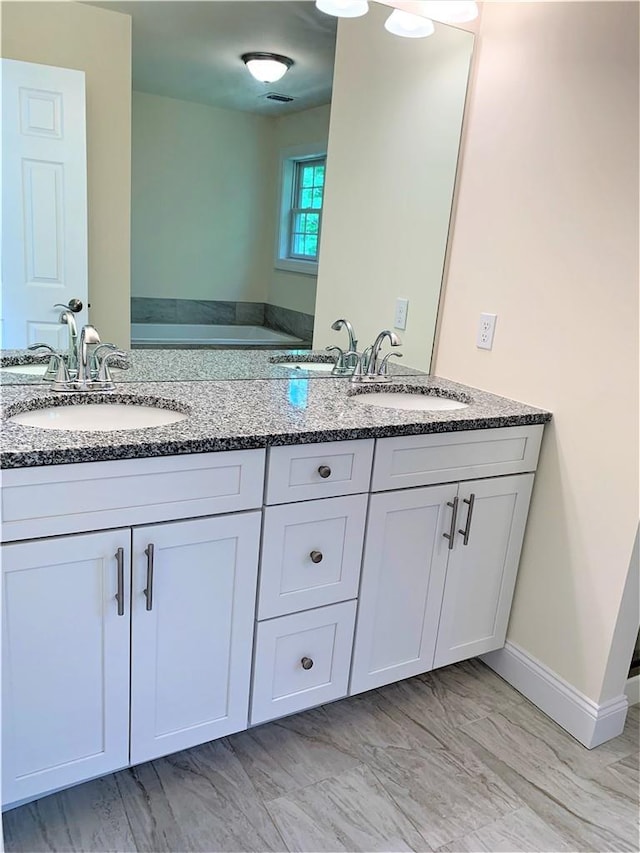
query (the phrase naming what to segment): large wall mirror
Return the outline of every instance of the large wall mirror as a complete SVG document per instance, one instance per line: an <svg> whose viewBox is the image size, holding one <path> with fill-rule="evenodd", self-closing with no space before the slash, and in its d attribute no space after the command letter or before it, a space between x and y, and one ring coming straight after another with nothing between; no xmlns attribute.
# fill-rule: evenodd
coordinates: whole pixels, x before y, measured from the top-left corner
<svg viewBox="0 0 640 853"><path fill-rule="evenodd" d="M180 2L127 1L78 4L128 15L132 19L130 339L134 348L202 348L203 365L219 347L245 347L253 352L253 370L260 376L272 347L299 348L347 344L331 327L331 320L345 316L353 322L363 347L374 331L393 327L395 298L409 298L405 369L428 370L440 290L473 34L442 25L427 39L401 39L383 30L390 9L374 2L367 18L341 21L319 12L309 0L248 0ZM239 57L265 49L292 59L294 63L279 82L256 82ZM14 31L12 58L54 64L24 51L16 56ZM229 355L228 377L247 378L247 370L236 371ZM39 3L11 2L27 13ZM430 258L427 267L415 260L419 251ZM25 23L9 16L8 27Z"/></svg>

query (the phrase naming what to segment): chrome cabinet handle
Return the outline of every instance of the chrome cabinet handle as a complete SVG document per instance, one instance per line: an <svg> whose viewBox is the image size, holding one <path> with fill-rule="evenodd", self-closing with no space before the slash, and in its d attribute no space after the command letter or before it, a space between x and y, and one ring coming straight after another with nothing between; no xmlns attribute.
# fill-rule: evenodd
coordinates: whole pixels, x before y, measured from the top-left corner
<svg viewBox="0 0 640 853"><path fill-rule="evenodd" d="M123 616L125 607L124 594L124 549L120 546L116 552L115 557L117 565L117 591L115 597L117 604L117 612L118 616Z"/></svg>
<svg viewBox="0 0 640 853"><path fill-rule="evenodd" d="M457 532L463 536L463 545L468 545L475 499L475 494L471 493L468 500L466 498L462 501L469 506L466 522L464 529L459 529Z"/></svg>
<svg viewBox="0 0 640 853"><path fill-rule="evenodd" d="M153 605L153 590L154 568L154 544L149 544L145 550L145 553L147 557L147 585L144 590L144 594L146 598L146 610L151 612Z"/></svg>
<svg viewBox="0 0 640 853"><path fill-rule="evenodd" d="M314 550L310 552L310 558L313 563L316 564L320 563L323 559L323 555L321 551Z"/></svg>
<svg viewBox="0 0 640 853"><path fill-rule="evenodd" d="M303 669L305 670L309 670L313 667L314 663L313 659L310 658L305 656L301 660L301 664Z"/></svg>
<svg viewBox="0 0 640 853"><path fill-rule="evenodd" d="M318 473L321 478L325 479L330 477L332 472L330 467L326 465L321 465L318 469Z"/></svg>
<svg viewBox="0 0 640 853"><path fill-rule="evenodd" d="M453 502L447 502L446 505L452 508L452 514L449 532L445 532L442 534L444 538L448 539L448 549L452 550L454 546L454 538L456 530L456 523L459 500L457 496L453 498Z"/></svg>

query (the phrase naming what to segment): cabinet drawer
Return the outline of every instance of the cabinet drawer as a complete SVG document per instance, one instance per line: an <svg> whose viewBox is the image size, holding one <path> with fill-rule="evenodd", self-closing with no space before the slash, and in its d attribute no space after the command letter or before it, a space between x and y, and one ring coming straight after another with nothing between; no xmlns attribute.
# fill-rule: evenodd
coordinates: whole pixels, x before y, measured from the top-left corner
<svg viewBox="0 0 640 853"><path fill-rule="evenodd" d="M281 617L257 624L256 635L251 723L255 724L296 712L345 696L347 692L356 607L355 600Z"/></svg>
<svg viewBox="0 0 640 853"><path fill-rule="evenodd" d="M537 464L543 428L543 424L523 427L513 427L400 437L386 438L377 441L372 482L372 491L396 490L410 487L535 471Z"/></svg>
<svg viewBox="0 0 640 853"><path fill-rule="evenodd" d="M367 492L369 487L374 440L356 440L270 448L269 455L266 500L268 505Z"/></svg>
<svg viewBox="0 0 640 853"><path fill-rule="evenodd" d="M74 464L4 471L2 481L2 540L7 541L126 526L238 511L260 507L262 503L265 452L261 450L235 451L116 461Z"/></svg>
<svg viewBox="0 0 640 853"><path fill-rule="evenodd" d="M258 616L260 620L347 600L357 597L368 495L352 495L298 504L267 507L265 511Z"/></svg>

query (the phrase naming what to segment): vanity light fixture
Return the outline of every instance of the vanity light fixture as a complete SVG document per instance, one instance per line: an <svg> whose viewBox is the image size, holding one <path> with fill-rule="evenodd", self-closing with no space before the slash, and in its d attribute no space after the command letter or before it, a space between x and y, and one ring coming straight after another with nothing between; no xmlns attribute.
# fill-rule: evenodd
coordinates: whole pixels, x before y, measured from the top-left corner
<svg viewBox="0 0 640 853"><path fill-rule="evenodd" d="M315 6L324 13L338 17L359 17L365 15L368 11L368 4L367 0L316 0Z"/></svg>
<svg viewBox="0 0 640 853"><path fill-rule="evenodd" d="M294 63L292 59L278 54L266 52L247 52L240 57L253 77L260 82L269 83L274 82L281 79L287 71Z"/></svg>
<svg viewBox="0 0 640 853"><path fill-rule="evenodd" d="M423 14L428 17L444 23L453 24L459 24L469 22L478 17L478 7L475 0L424 0L423 4Z"/></svg>
<svg viewBox="0 0 640 853"><path fill-rule="evenodd" d="M396 9L392 13L386 21L384 25L386 30L395 35L410 38L422 38L427 37L433 34L435 30L432 20L410 13Z"/></svg>

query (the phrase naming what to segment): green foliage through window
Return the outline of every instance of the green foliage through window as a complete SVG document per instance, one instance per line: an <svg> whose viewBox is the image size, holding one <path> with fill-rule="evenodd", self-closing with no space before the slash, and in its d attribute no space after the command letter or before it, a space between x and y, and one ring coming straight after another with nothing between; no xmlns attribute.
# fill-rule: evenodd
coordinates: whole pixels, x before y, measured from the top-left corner
<svg viewBox="0 0 640 853"><path fill-rule="evenodd" d="M317 158L312 160L301 160L296 163L293 185L290 227L289 258L317 261L323 201L325 170L325 158Z"/></svg>

